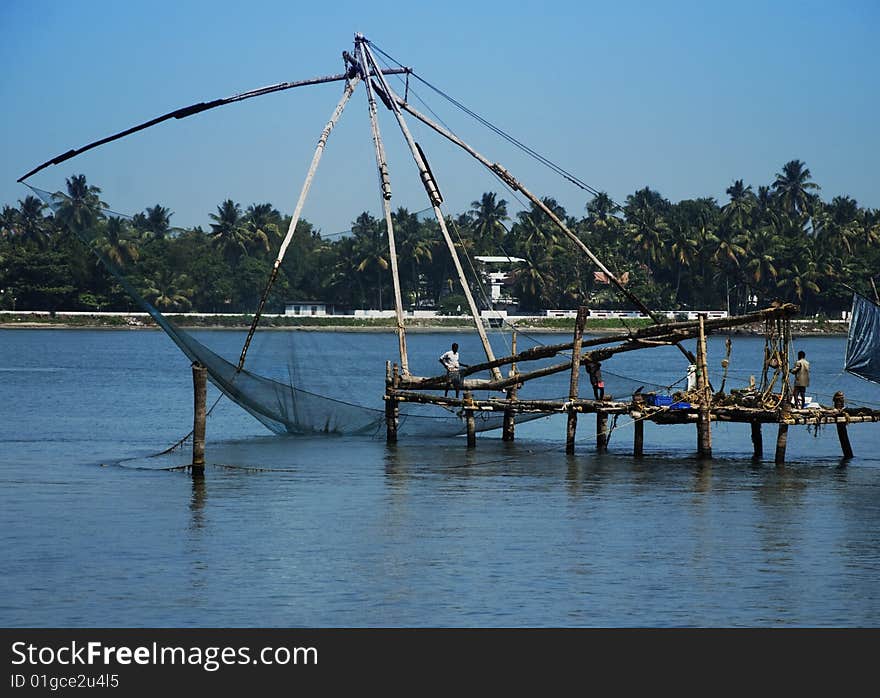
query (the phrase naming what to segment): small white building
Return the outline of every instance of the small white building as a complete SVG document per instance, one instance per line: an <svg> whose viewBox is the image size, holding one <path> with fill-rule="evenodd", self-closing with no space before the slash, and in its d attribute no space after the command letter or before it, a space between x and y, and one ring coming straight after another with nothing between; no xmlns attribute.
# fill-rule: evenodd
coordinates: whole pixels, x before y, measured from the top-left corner
<svg viewBox="0 0 880 698"><path fill-rule="evenodd" d="M525 259L503 255L504 256L475 256L476 260L481 263L484 283L490 285L490 299L493 305L498 304L515 304L517 300L509 296L503 287L515 265L525 261Z"/></svg>
<svg viewBox="0 0 880 698"><path fill-rule="evenodd" d="M300 300L296 301L288 301L285 305L285 316L325 316L334 314L333 306L323 301L311 300Z"/></svg>

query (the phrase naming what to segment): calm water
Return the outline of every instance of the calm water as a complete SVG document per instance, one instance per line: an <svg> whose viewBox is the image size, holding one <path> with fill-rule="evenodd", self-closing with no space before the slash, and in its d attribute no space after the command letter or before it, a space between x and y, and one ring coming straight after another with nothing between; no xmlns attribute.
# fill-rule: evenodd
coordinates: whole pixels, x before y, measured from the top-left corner
<svg viewBox="0 0 880 698"><path fill-rule="evenodd" d="M850 427L856 458L842 468L834 428L790 430L788 465L753 464L747 425L713 425L714 461L703 465L694 458L695 428L646 426L646 458L631 458L632 428L620 421L605 455L593 452L594 420L581 418L577 456L564 455L564 419L555 417L520 426L514 445L486 433L470 453L461 439L405 440L391 449L380 439L276 437L225 399L208 421L208 470L199 486L185 472L160 470L187 457L146 458L177 440L191 425L191 380L188 362L162 333L149 331L0 330L0 561L0 626L682 626L880 626L880 424ZM284 353L299 374L346 385L348 399L377 406L386 358L393 358L393 334L274 333L270 357ZM813 364L812 395L827 405L834 390L843 389L851 399L880 404L880 388L840 374L844 341L838 337L797 340ZM625 394L641 381L671 383L684 375L684 360L675 350L655 349L620 356L605 364L608 393ZM436 372L436 358L454 338L462 344L464 362L477 356L478 344L467 335L423 334L409 338L415 372ZM757 368L761 340L737 338L727 387L742 385ZM199 336L236 358L243 332L204 332ZM547 395L564 395L568 378L563 373L545 389ZM723 339L711 338L710 361L716 366L723 356ZM776 429L764 427L765 455L771 458Z"/></svg>

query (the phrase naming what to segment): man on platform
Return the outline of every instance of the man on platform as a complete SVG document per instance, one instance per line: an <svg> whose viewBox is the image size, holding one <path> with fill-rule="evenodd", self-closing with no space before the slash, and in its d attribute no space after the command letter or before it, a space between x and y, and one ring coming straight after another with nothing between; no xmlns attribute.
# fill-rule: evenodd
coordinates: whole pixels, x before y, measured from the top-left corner
<svg viewBox="0 0 880 698"><path fill-rule="evenodd" d="M805 392L810 383L810 363L806 360L804 351L799 351L797 360L792 371L795 377L794 390L794 407L803 409L805 406Z"/></svg>
<svg viewBox="0 0 880 698"><path fill-rule="evenodd" d="M461 367L466 367L466 365L460 363L458 350L460 346L456 343L452 343L451 349L440 356L439 361L447 371L447 386L443 396L448 396L449 387L452 386L455 390L455 397L458 398L460 389L462 384L461 377L459 372Z"/></svg>

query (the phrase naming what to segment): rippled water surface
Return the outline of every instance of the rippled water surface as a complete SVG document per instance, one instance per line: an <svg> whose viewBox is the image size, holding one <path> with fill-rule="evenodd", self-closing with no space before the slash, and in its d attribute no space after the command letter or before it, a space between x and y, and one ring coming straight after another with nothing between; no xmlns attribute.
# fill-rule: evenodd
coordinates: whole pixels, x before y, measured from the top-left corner
<svg viewBox="0 0 880 698"><path fill-rule="evenodd" d="M791 428L786 466L752 462L748 426L713 424L714 461L695 460L695 427L645 427L645 458L632 458L632 428L621 420L612 434L609 453L594 452L595 421L581 417L577 455L564 454L564 418L554 417L519 426L515 444L481 433L476 450L467 451L462 438L405 440L390 449L381 438L275 437L229 401L221 401L208 421L208 467L204 481L193 481L187 472L161 469L187 460L187 452L151 459L191 427L192 393L189 363L162 333L151 331L0 330L0 553L0 626L683 626L880 626L880 423L849 428L856 457L843 467L835 430ZM324 390L337 385L343 399L379 407L385 360L394 358L396 339L390 334L280 332L254 356L282 364ZM825 404L839 388L852 400L880 403L880 387L841 374L843 338L810 338L796 341L813 365L812 395ZM653 349L619 356L605 364L607 392L625 395L640 383L671 384L685 375L683 358L673 349ZM464 362L475 359L479 346L469 335L424 333L409 337L415 373L436 373L436 357L454 340L461 342ZM727 386L741 386L756 372L761 339L736 337ZM241 332L203 332L198 336L235 358L244 339ZM568 377L562 373L546 385L546 398L566 394ZM723 338L710 339L710 362L716 366L724 355ZM771 458L776 429L764 428L765 457Z"/></svg>

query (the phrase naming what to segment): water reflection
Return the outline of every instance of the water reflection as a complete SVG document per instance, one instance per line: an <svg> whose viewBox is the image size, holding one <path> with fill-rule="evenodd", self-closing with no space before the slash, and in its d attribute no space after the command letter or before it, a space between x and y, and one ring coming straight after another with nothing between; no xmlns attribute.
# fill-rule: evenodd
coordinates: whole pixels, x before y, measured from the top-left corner
<svg viewBox="0 0 880 698"><path fill-rule="evenodd" d="M204 509L206 501L206 485L204 472L200 473L193 473L191 478L192 486L192 490L189 507L191 516L189 528L193 530L201 530L204 526Z"/></svg>

